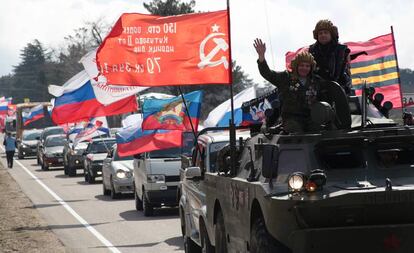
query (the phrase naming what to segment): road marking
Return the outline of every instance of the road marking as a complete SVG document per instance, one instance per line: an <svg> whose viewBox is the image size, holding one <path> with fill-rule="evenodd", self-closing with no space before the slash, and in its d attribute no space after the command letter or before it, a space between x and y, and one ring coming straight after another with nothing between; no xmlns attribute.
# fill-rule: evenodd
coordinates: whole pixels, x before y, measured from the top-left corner
<svg viewBox="0 0 414 253"><path fill-rule="evenodd" d="M121 253L121 251L119 250L109 241L92 226L84 219L74 210L61 198L53 191L28 169L24 166L21 162L14 158L15 162L23 168L26 172L28 174L40 185L57 201L74 217L86 228L113 253ZM3 151L4 153L4 148L0 146L0 147Z"/></svg>

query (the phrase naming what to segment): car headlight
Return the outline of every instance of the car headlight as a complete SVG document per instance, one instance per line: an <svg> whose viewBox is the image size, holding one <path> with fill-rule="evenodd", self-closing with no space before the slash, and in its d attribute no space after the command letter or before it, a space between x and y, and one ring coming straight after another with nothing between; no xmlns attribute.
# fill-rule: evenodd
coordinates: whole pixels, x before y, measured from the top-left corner
<svg viewBox="0 0 414 253"><path fill-rule="evenodd" d="M164 175L150 174L148 176L147 174L147 179L148 183L165 183L165 177Z"/></svg>
<svg viewBox="0 0 414 253"><path fill-rule="evenodd" d="M22 148L27 148L28 146L26 144L22 144Z"/></svg>
<svg viewBox="0 0 414 253"><path fill-rule="evenodd" d="M126 178L126 174L125 171L121 170L117 170L116 173L116 177L121 179Z"/></svg>
<svg viewBox="0 0 414 253"><path fill-rule="evenodd" d="M289 176L288 181L289 190L292 191L298 191L302 190L305 184L305 176L304 174L299 172L294 172L296 173L293 173Z"/></svg>

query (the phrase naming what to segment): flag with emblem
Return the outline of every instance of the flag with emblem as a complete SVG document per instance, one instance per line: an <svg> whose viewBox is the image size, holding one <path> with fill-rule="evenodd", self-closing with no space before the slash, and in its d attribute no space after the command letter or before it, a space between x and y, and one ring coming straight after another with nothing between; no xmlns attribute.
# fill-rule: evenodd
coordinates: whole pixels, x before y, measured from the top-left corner
<svg viewBox="0 0 414 253"><path fill-rule="evenodd" d="M392 33L388 34L382 35L365 42L350 42L346 43L351 51L351 54L357 54L363 52L367 53L359 56L355 59L351 61L351 69L352 85L355 90L357 95L361 93L361 89L364 81L366 81L368 87L374 87L377 93L382 93L387 101L391 101L394 108L401 108L402 105L401 100L400 81L399 77L397 57Z"/></svg>
<svg viewBox="0 0 414 253"><path fill-rule="evenodd" d="M143 119L142 128L145 130L153 130L160 129L173 130L192 131L191 123L193 126L195 131L197 131L199 121L202 95L203 91L194 91L183 95L185 102L185 104L181 96L167 99L154 99L156 98L145 99L142 107L143 113Z"/></svg>
<svg viewBox="0 0 414 253"><path fill-rule="evenodd" d="M402 108L402 101L397 58L393 33L382 35L364 42L349 42L345 43L351 51L351 58L356 58L350 61L351 69L352 86L355 91L356 95L361 95L363 82L366 81L368 87L374 87L377 94L378 93L383 93L385 101L391 101L393 104L393 108ZM290 71L290 62L299 52L308 50L308 47L303 47L294 52L287 52L285 58L286 68Z"/></svg>
<svg viewBox="0 0 414 253"><path fill-rule="evenodd" d="M114 85L145 86L216 84L231 84L231 66L228 23L228 15L227 10L220 11L162 17L153 15L134 13L128 13L121 15L111 31L98 49L96 56L96 63L100 72L106 79L108 83Z"/></svg>

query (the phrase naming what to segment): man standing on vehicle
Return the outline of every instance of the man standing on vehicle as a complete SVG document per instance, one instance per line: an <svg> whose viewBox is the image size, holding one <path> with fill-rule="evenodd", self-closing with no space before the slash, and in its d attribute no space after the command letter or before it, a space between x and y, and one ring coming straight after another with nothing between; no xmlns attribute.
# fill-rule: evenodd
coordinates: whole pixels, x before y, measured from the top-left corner
<svg viewBox="0 0 414 253"><path fill-rule="evenodd" d="M324 79L328 81L334 81L340 84L340 85L344 90L347 95L352 95L352 81L350 71L350 49L345 45L339 43L338 28L329 20L326 19L318 21L313 32L313 36L316 42L309 47L309 51L313 56L317 64L316 73Z"/></svg>
<svg viewBox="0 0 414 253"><path fill-rule="evenodd" d="M254 46L258 55L258 65L260 73L265 79L277 87L282 104L281 113L283 130L292 133L301 133L311 131L318 131L320 126L311 121L310 108L312 104L318 101L320 85L321 80L319 76L313 74L316 64L312 55L305 51L299 52L291 62L292 72L287 71L279 72L270 70L266 62L265 57L266 46L261 39L254 40Z"/></svg>
<svg viewBox="0 0 414 253"><path fill-rule="evenodd" d="M13 137L12 136L10 132L7 132L7 134L5 138L3 143L5 147L7 160L8 166L8 168L12 168L13 166L13 159L15 151L16 145L17 147L16 139Z"/></svg>

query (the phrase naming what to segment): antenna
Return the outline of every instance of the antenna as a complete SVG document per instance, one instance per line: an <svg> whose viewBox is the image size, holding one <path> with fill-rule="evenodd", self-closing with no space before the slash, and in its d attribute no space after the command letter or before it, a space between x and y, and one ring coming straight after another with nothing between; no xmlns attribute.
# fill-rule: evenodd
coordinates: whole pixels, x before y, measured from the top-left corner
<svg viewBox="0 0 414 253"><path fill-rule="evenodd" d="M273 50L271 37L270 35L269 18L267 10L266 1L268 0L263 0L264 11L266 20L266 25L268 37L270 49L270 51L272 63L273 68L275 68L275 63Z"/></svg>

